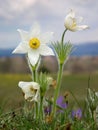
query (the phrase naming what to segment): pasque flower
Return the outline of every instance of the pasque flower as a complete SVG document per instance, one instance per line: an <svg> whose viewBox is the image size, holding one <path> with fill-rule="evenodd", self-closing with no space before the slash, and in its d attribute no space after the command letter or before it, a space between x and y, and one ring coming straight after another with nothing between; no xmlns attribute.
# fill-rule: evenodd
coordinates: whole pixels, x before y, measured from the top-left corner
<svg viewBox="0 0 98 130"><path fill-rule="evenodd" d="M20 53L22 54L27 53L28 55L29 60L33 67L37 62L38 60L40 55L44 55L45 56L50 55L54 55L54 54L51 48L49 48L46 44L47 42L48 44L51 39L53 35L53 32L48 32L44 34L41 34L39 25L37 24L36 24L31 28L30 32L28 32L18 29L19 34L20 32L21 40L22 40L18 46L13 52L14 53Z"/></svg>
<svg viewBox="0 0 98 130"><path fill-rule="evenodd" d="M18 85L22 90L23 92L24 98L29 101L36 101L37 102L39 98L39 94L40 86L38 83L34 82L28 82L20 81Z"/></svg>
<svg viewBox="0 0 98 130"><path fill-rule="evenodd" d="M93 111L94 111L98 105L98 93L93 90L89 88L87 90L88 97L87 95L87 102L92 112Z"/></svg>
<svg viewBox="0 0 98 130"><path fill-rule="evenodd" d="M68 105L64 100L64 96L59 96L56 102L56 103L60 108L65 109L69 106ZM59 110L59 112L62 112L62 110Z"/></svg>
<svg viewBox="0 0 98 130"><path fill-rule="evenodd" d="M83 19L82 17L77 17L76 18L75 13L72 9L67 16L66 15L64 25L66 28L67 29L71 31L75 31L82 30L89 28L87 25L79 25L78 26L79 22L80 24Z"/></svg>
<svg viewBox="0 0 98 130"><path fill-rule="evenodd" d="M72 111L72 118L81 119L82 117L82 111L79 107L79 109L75 110Z"/></svg>

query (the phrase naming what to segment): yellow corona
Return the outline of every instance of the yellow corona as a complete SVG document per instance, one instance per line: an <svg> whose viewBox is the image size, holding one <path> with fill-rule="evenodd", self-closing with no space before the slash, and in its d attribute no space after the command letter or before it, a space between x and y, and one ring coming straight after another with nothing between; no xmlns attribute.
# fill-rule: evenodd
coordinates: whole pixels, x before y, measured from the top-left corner
<svg viewBox="0 0 98 130"><path fill-rule="evenodd" d="M36 49L40 46L40 42L38 38L32 38L31 40L30 38L29 44L32 49Z"/></svg>

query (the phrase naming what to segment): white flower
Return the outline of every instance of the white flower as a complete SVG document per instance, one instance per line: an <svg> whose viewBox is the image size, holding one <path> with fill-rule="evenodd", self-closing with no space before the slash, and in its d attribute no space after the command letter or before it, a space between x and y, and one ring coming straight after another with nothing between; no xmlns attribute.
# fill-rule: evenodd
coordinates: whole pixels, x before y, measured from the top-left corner
<svg viewBox="0 0 98 130"><path fill-rule="evenodd" d="M72 9L67 16L66 15L64 25L66 28L67 29L71 31L75 31L82 30L89 28L87 25L77 25L84 19L81 17L77 17L76 18L75 13Z"/></svg>
<svg viewBox="0 0 98 130"><path fill-rule="evenodd" d="M98 92L95 92L95 94L98 98Z"/></svg>
<svg viewBox="0 0 98 130"><path fill-rule="evenodd" d="M53 32L48 32L44 34L41 34L40 32L40 28L38 24L36 24L31 28L30 32L28 32L18 29L18 31L20 34L22 40L20 44L18 46L13 52L14 53L27 53L28 55L29 60L32 65L34 66L37 62L39 58L40 55L46 56L49 55L54 55L54 54L51 48L49 48L46 44L47 42L48 44L51 39L53 35Z"/></svg>
<svg viewBox="0 0 98 130"><path fill-rule="evenodd" d="M57 80L55 80L51 77L47 77L47 81L48 85L47 89L51 88L50 87L55 89L56 87L56 83L57 85L56 81Z"/></svg>
<svg viewBox="0 0 98 130"><path fill-rule="evenodd" d="M39 98L39 93L40 87L38 83L34 82L28 82L20 81L18 85L22 90L24 95L24 98L29 101L36 101L37 102Z"/></svg>
<svg viewBox="0 0 98 130"><path fill-rule="evenodd" d="M53 78L51 77L47 77L48 86L49 85L51 85L53 81Z"/></svg>

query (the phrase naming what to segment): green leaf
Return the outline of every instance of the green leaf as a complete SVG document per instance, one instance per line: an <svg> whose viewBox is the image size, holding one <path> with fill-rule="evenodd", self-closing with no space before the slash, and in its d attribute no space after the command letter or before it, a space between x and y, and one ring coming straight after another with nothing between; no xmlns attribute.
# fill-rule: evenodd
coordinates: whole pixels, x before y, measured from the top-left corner
<svg viewBox="0 0 98 130"><path fill-rule="evenodd" d="M68 58L72 50L73 46L70 42L64 44L60 42L57 41L57 42L52 43L52 45L56 54L59 64L64 64L65 62Z"/></svg>

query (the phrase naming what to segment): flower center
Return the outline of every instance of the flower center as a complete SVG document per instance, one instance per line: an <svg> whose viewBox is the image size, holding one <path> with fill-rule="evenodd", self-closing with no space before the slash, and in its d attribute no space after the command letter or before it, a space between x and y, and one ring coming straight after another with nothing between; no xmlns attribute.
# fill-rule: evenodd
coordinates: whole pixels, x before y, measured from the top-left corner
<svg viewBox="0 0 98 130"><path fill-rule="evenodd" d="M31 40L30 38L29 45L30 47L34 49L36 49L40 46L40 42L38 38L32 38Z"/></svg>
<svg viewBox="0 0 98 130"><path fill-rule="evenodd" d="M33 89L31 86L30 89L31 93L35 94L37 91L37 89Z"/></svg>
<svg viewBox="0 0 98 130"><path fill-rule="evenodd" d="M77 24L75 19L73 19L72 28L76 27Z"/></svg>

